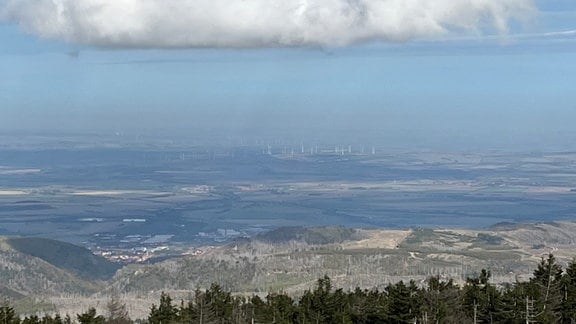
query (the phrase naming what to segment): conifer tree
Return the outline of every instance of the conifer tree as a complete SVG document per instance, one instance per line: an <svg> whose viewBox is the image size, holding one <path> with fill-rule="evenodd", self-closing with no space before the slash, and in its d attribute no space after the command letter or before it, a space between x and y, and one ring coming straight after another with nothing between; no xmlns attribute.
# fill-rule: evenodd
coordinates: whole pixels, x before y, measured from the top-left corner
<svg viewBox="0 0 576 324"><path fill-rule="evenodd" d="M294 323L296 315L296 310L294 304L293 299L283 293L279 294L275 294L271 293L266 298L269 317L272 323Z"/></svg>
<svg viewBox="0 0 576 324"><path fill-rule="evenodd" d="M411 323L418 315L414 313L410 289L405 285L403 281L401 281L396 284L389 284L386 288L386 292L388 296L387 310L388 320L391 323Z"/></svg>
<svg viewBox="0 0 576 324"><path fill-rule="evenodd" d="M478 323L492 323L498 319L498 314L501 308L502 297L501 294L497 288L489 283L491 272L483 268L477 277L467 278L466 282L463 288L463 306L467 317Z"/></svg>
<svg viewBox="0 0 576 324"><path fill-rule="evenodd" d="M565 273L562 279L562 293L563 295L561 309L561 318L563 323L576 323L576 259L573 259L568 265L565 271Z"/></svg>
<svg viewBox="0 0 576 324"><path fill-rule="evenodd" d="M172 304L172 300L170 296L162 291L159 306L152 305L150 315L149 313L148 322L151 324L165 324L174 323L178 321L178 312L176 307Z"/></svg>
<svg viewBox="0 0 576 324"><path fill-rule="evenodd" d="M233 319L233 311L234 307L232 297L230 293L223 291L221 287L217 284L212 284L210 288L205 293L205 298L209 303L209 307L210 317L216 319L218 323L230 323Z"/></svg>
<svg viewBox="0 0 576 324"><path fill-rule="evenodd" d="M5 303L4 305L0 306L0 324L17 324L21 323L19 318L15 313L14 308Z"/></svg>
<svg viewBox="0 0 576 324"><path fill-rule="evenodd" d="M425 322L434 323L460 323L469 321L462 310L462 300L460 288L454 284L453 280L443 281L437 276L428 277L428 286L423 293L423 311L425 314Z"/></svg>
<svg viewBox="0 0 576 324"><path fill-rule="evenodd" d="M129 317L128 312L126 308L126 304L121 301L118 295L114 294L110 298L106 306L107 312L106 324L131 324L132 322Z"/></svg>
<svg viewBox="0 0 576 324"><path fill-rule="evenodd" d="M21 324L38 324L42 323L40 319L37 315L32 315L24 318L21 322Z"/></svg>
<svg viewBox="0 0 576 324"><path fill-rule="evenodd" d="M94 308L89 308L89 310L84 313L80 314L77 315L78 322L81 324L104 324L105 320L104 316L100 315L97 315L96 309Z"/></svg>
<svg viewBox="0 0 576 324"><path fill-rule="evenodd" d="M560 319L560 311L562 299L562 289L561 282L563 270L561 266L557 264L554 256L550 253L547 258L542 257L537 269L534 269L533 276L530 280L532 295L535 305L535 317L538 321L546 323L554 323Z"/></svg>

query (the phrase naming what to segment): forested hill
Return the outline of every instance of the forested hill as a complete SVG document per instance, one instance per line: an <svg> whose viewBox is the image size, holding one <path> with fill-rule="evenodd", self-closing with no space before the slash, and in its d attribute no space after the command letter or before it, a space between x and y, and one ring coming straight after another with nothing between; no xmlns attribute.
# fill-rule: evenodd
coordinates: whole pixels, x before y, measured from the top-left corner
<svg viewBox="0 0 576 324"><path fill-rule="evenodd" d="M283 293L270 293L263 299L258 296L235 296L215 284L205 291L196 290L193 300L174 304L168 294L162 294L160 302L152 307L148 317L149 324L177 323L384 323L574 323L576 319L576 261L571 262L564 271L553 255L541 258L529 281L521 283L508 283L502 286L496 286L490 282L491 272L483 269L474 276L467 278L462 287L449 280L443 280L437 276L430 276L423 284L413 281L388 284L382 290L357 288L352 290L335 289L330 278L326 276L318 280L314 288L303 292L300 296L293 298Z"/></svg>
<svg viewBox="0 0 576 324"><path fill-rule="evenodd" d="M382 289L356 289L348 291L333 288L331 279L326 276L318 280L314 288L303 292L300 296L295 298L283 293L269 293L264 299L257 295L236 295L223 289L217 284L212 284L209 289L192 291L186 300L173 300L169 294L161 293L159 303L152 305L146 319L149 324L210 323L423 323L574 323L576 319L576 262L571 262L564 271L551 254L541 260L529 281L521 283L510 283L500 287L494 285L490 282L491 272L482 269L477 275L467 278L462 287L449 280L443 280L436 276L429 277L423 284L412 281L389 284ZM30 316L21 321L9 305L0 307L0 318L4 323L19 324L69 324L75 320L82 324L132 324L126 305L113 297L107 304L107 316L99 315L94 307L74 318L58 316Z"/></svg>
<svg viewBox="0 0 576 324"><path fill-rule="evenodd" d="M55 296L63 294L80 294L84 295L93 293L103 288L103 278L109 278L118 267L118 265L96 256L87 249L63 242L36 238L0 237L0 299L20 300L26 297Z"/></svg>
<svg viewBox="0 0 576 324"><path fill-rule="evenodd" d="M284 243L292 241L302 241L308 244L315 244L319 245L326 244L341 243L345 241L354 239L356 231L353 229L342 226L305 227L301 226L295 226L291 227L283 227L267 232L259 234L253 238L257 240L270 243Z"/></svg>
<svg viewBox="0 0 576 324"><path fill-rule="evenodd" d="M298 296L326 274L330 277L332 286L348 291L356 288L385 290L389 283L414 281L419 287L438 274L445 281L452 279L454 284L463 285L467 278L478 275L479 270L485 268L491 272L491 284L500 287L508 283L528 282L541 257L553 252L558 264L564 267L576 256L576 223L565 221L533 224L502 224L486 230L413 228L401 229L353 229L337 226L308 228L298 227L281 228L249 238L242 239L220 246L194 248L197 253L150 264L126 264L111 276L117 265L92 255L88 250L64 243L31 238L0 238L0 299L8 298L16 304L18 310L31 310L29 300L39 301L54 309L70 314L82 311L97 300L99 307L105 306L107 296L114 293L122 294L136 318L145 317L160 292L165 291L179 299L184 297L183 292L209 288L211 283L217 282L223 290L246 295L281 291L290 296Z"/></svg>
<svg viewBox="0 0 576 324"><path fill-rule="evenodd" d="M15 250L28 255L39 258L55 266L68 271L78 276L83 279L92 280L103 280L110 279L120 267L118 264L109 261L102 257L94 255L90 250L71 244L65 242L41 238L31 237L10 237L6 239L6 243Z"/></svg>

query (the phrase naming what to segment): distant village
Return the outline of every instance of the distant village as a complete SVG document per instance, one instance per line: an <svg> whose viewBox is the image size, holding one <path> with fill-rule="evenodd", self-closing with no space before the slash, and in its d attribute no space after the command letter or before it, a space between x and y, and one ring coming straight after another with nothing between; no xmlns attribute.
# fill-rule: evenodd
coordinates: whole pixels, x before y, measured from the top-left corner
<svg viewBox="0 0 576 324"><path fill-rule="evenodd" d="M95 254L103 257L111 261L124 264L135 263L145 263L164 259L175 256L188 255L194 256L203 254L215 246L234 239L248 236L253 233L231 229L222 229L220 228L212 232L200 232L191 239L197 244L178 242L173 242L174 235L169 234L147 235L132 234L121 237L115 234L95 234L92 242L87 244L88 248ZM145 222L145 219L126 219L123 221L132 222ZM191 245L196 245L199 247L191 247Z"/></svg>

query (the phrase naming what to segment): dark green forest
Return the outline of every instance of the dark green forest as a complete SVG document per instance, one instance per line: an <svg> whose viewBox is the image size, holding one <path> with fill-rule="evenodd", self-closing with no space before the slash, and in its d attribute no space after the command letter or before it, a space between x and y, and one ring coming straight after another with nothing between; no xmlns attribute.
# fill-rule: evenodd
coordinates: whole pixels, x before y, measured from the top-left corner
<svg viewBox="0 0 576 324"><path fill-rule="evenodd" d="M576 323L576 260L571 262L564 270L558 263L552 253L546 258L542 258L529 281L495 285L490 282L491 273L482 269L478 275L467 279L462 287L449 280L442 280L437 276L429 277L424 284L414 282L389 284L382 290L357 288L351 292L333 288L330 277L320 278L313 289L305 291L301 296L292 297L284 293L269 293L264 299L256 295L248 297L234 294L224 290L217 284L212 284L208 290L196 290L191 300L176 302L168 294L162 293L158 304L152 306L147 319L137 321L153 324L188 323L383 323ZM0 324L69 324L74 322L84 324L129 324L133 322L129 317L124 304L117 298L112 298L107 306L107 314L99 315L93 308L72 318L68 316L29 316L21 318L8 303L0 308Z"/></svg>

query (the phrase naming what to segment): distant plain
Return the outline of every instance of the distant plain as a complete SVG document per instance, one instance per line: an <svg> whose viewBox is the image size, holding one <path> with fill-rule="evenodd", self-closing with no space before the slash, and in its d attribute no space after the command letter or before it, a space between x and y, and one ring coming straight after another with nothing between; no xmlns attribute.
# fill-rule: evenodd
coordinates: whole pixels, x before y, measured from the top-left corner
<svg viewBox="0 0 576 324"><path fill-rule="evenodd" d="M576 208L576 152L481 152L392 151L369 145L254 140L250 142L205 145L164 143L145 146L124 144L81 145L72 141L49 146L35 147L28 143L23 147L4 147L0 149L0 234L36 236L63 240L92 248L96 246L136 246L156 236L163 238L162 243L192 245L217 243L241 236L249 236L282 226L341 225L352 227L412 228L417 227L482 229L501 222L532 222L573 219Z"/></svg>

